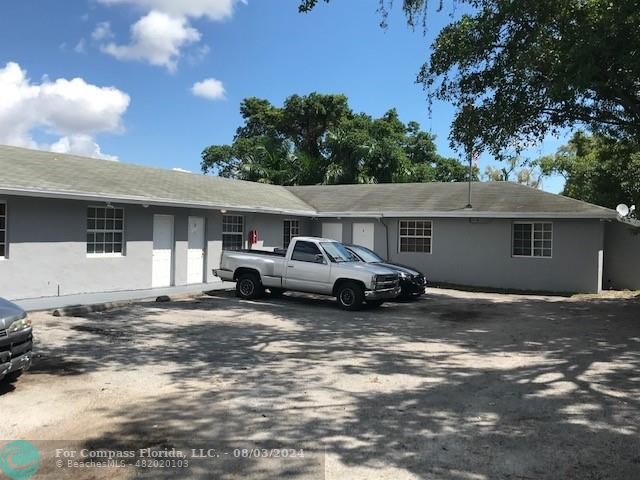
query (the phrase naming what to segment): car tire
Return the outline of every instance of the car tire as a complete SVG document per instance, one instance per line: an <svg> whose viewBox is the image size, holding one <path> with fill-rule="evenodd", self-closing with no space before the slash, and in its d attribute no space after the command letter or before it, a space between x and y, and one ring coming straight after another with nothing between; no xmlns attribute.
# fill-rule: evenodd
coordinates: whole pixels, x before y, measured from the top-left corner
<svg viewBox="0 0 640 480"><path fill-rule="evenodd" d="M286 291L285 289L279 288L269 288L270 295L275 298L278 298L282 296Z"/></svg>
<svg viewBox="0 0 640 480"><path fill-rule="evenodd" d="M250 300L261 297L264 293L264 288L257 274L250 273L240 274L237 280L236 289L237 296L243 299Z"/></svg>
<svg viewBox="0 0 640 480"><path fill-rule="evenodd" d="M369 300L365 303L370 306L374 308L377 308L381 306L385 301L383 300Z"/></svg>
<svg viewBox="0 0 640 480"><path fill-rule="evenodd" d="M364 301L364 290L362 286L355 282L344 282L338 288L336 294L336 298L339 305L343 310L352 311L358 310L361 308Z"/></svg>

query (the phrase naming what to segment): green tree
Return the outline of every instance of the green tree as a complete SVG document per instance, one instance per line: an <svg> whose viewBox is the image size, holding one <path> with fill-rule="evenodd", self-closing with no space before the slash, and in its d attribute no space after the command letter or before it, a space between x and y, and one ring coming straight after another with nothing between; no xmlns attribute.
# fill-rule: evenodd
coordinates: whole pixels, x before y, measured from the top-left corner
<svg viewBox="0 0 640 480"><path fill-rule="evenodd" d="M566 181L563 194L571 197L614 209L620 203L640 206L640 145L634 142L622 141L600 134L591 136L581 132L576 132L566 146L560 148L556 154L543 157L536 161L545 175L556 174L562 175Z"/></svg>
<svg viewBox="0 0 640 480"><path fill-rule="evenodd" d="M543 173L536 164L530 165L516 156L513 156L504 162L506 163L501 167L487 166L485 170L484 177L485 181L509 181L535 188L542 188Z"/></svg>
<svg viewBox="0 0 640 480"><path fill-rule="evenodd" d="M640 135L640 4L635 0L452 0L452 5L465 6L472 12L455 16L438 34L431 47L430 56L418 75L418 81L424 84L430 98L450 102L457 107L450 138L454 145L466 147L467 151L486 149L499 158L504 158L505 152L520 149L564 128L580 126L616 139L638 140ZM402 5L410 26L414 27L421 18L424 25L431 8L429 0L403 0ZM307 13L317 5L319 0L301 0L299 10ZM377 0L384 22L393 0ZM444 0L436 0L438 11L444 7Z"/></svg>
<svg viewBox="0 0 640 480"><path fill-rule="evenodd" d="M466 181L469 170L457 160L443 157L437 154L433 135L421 130L418 123L412 122L405 126L393 108L379 118L351 111L346 96L313 93L307 96L294 95L288 98L280 109L264 99L248 98L241 103L241 114L245 122L237 130L232 145L213 145L203 150L201 167L204 173L212 172L225 177L285 185L446 181ZM478 172L474 168L472 180L478 180Z"/></svg>

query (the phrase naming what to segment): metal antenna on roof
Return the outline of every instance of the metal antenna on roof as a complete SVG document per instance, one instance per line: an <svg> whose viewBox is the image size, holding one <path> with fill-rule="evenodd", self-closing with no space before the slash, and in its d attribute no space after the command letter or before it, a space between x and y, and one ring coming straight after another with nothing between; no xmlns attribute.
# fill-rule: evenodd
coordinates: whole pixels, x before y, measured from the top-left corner
<svg viewBox="0 0 640 480"><path fill-rule="evenodd" d="M468 147L466 150L468 158L469 163L468 176L468 203L465 208L468 209L472 209L473 207L471 201L472 189L473 157L474 157L473 148Z"/></svg>

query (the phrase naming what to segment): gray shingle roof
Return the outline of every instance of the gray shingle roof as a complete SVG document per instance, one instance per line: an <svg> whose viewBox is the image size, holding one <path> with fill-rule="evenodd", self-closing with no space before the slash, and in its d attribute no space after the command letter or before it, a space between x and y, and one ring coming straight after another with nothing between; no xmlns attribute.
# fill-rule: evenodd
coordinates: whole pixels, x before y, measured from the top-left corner
<svg viewBox="0 0 640 480"><path fill-rule="evenodd" d="M292 213L313 213L314 209L283 187L279 186L231 180L218 177L187 173L56 153L4 146L0 146L0 190L10 190L65 195L73 197L94 196L115 201L127 200L155 204L182 204L196 206Z"/></svg>
<svg viewBox="0 0 640 480"><path fill-rule="evenodd" d="M428 183L315 186L289 187L292 192L323 214L342 213L352 216L359 214L383 214L387 216L408 216L413 215L478 217L476 216L519 217L614 218L617 214L612 210L577 200L509 182L473 182L472 187L472 209L465 208L468 203L468 183Z"/></svg>
<svg viewBox="0 0 640 480"><path fill-rule="evenodd" d="M293 214L309 216L418 216L462 217L617 218L615 211L580 201L507 182L472 183L472 209L467 209L467 183L424 183L286 187L234 180L69 155L0 145L0 193L22 194L76 198L96 198L113 201L206 207Z"/></svg>

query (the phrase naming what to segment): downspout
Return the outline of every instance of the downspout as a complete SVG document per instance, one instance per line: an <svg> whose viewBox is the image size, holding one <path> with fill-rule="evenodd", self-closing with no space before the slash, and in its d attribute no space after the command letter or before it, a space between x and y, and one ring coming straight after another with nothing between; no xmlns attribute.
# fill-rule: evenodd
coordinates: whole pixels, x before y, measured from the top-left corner
<svg viewBox="0 0 640 480"><path fill-rule="evenodd" d="M386 245L386 261L389 261L390 252L389 247L389 230L388 226L384 221L384 216L379 217L379 222L383 225L385 229Z"/></svg>

